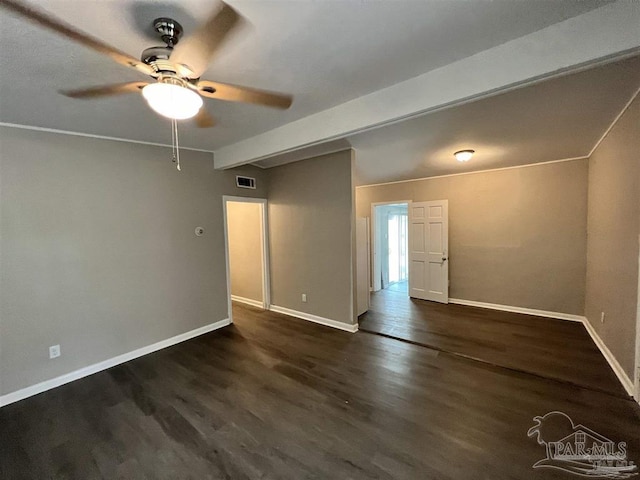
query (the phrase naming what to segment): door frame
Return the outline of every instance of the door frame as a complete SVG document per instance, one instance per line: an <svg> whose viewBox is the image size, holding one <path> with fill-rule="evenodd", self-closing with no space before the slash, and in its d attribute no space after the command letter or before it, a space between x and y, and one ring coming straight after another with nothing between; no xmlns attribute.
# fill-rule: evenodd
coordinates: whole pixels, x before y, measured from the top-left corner
<svg viewBox="0 0 640 480"><path fill-rule="evenodd" d="M371 280L371 267L370 226L370 218L366 217L356 217L356 302L356 318L369 310L370 306ZM366 286L359 281L361 275L360 260L360 256L362 252L359 248L359 241L361 237L359 235L359 222L360 220L364 221L365 236L364 240L366 243L366 250L364 253L364 258L366 261ZM366 307L361 314L360 294L365 292L366 287Z"/></svg>
<svg viewBox="0 0 640 480"><path fill-rule="evenodd" d="M375 208L379 206L399 204L407 204L409 210L411 206L412 200L396 200L398 201L376 202L371 202L371 236L370 240L371 246L371 283L370 287L373 292L381 290L380 276L381 268L379 249L380 246L376 240L377 234L377 229Z"/></svg>
<svg viewBox="0 0 640 480"><path fill-rule="evenodd" d="M638 291L636 303L637 303L636 314L636 340L635 363L632 381L635 387L634 396L637 403L640 404L640 251L639 249L638 270ZM640 246L640 234L637 238Z"/></svg>
<svg viewBox="0 0 640 480"><path fill-rule="evenodd" d="M268 310L271 304L270 277L270 272L268 224L268 202L266 198L261 198L247 197L224 195L222 199L223 207L224 239L227 293L228 315L229 321L233 324L231 289L230 264L229 256L228 219L227 202L252 203L260 205L261 221L262 268L262 277L263 309Z"/></svg>

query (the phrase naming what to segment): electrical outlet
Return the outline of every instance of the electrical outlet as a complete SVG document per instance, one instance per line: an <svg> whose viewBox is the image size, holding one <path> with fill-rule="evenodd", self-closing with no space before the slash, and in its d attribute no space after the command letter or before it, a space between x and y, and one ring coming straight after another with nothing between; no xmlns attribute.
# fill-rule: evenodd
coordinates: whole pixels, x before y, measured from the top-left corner
<svg viewBox="0 0 640 480"><path fill-rule="evenodd" d="M302 296L302 302L305 303L307 302L307 295L303 293Z"/></svg>
<svg viewBox="0 0 640 480"><path fill-rule="evenodd" d="M601 312L601 316L600 320L602 324L603 323L605 322L605 312Z"/></svg>
<svg viewBox="0 0 640 480"><path fill-rule="evenodd" d="M59 357L61 354L61 350L60 345L49 346L49 353L50 359L53 359Z"/></svg>

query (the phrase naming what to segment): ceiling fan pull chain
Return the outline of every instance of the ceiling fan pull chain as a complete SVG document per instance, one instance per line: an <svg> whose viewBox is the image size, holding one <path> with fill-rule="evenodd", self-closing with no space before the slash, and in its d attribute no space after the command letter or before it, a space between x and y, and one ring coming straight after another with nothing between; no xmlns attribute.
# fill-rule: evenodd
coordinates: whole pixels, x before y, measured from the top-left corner
<svg viewBox="0 0 640 480"><path fill-rule="evenodd" d="M177 165L177 171L181 171L180 161L179 144L177 120L175 119L172 120L173 124L175 140L175 158Z"/></svg>
<svg viewBox="0 0 640 480"><path fill-rule="evenodd" d="M177 171L181 171L180 163L179 150L179 145L177 123L177 119L171 119L172 146L172 161L177 164Z"/></svg>
<svg viewBox="0 0 640 480"><path fill-rule="evenodd" d="M172 140L171 138L172 156L172 163L176 163L175 142L175 137L174 124L175 120L171 119L170 121L171 125L171 132Z"/></svg>

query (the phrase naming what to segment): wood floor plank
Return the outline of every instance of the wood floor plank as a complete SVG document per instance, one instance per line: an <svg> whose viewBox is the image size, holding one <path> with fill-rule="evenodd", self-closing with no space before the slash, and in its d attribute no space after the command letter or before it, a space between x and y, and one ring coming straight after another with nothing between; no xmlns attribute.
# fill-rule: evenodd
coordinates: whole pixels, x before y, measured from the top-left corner
<svg viewBox="0 0 640 480"><path fill-rule="evenodd" d="M351 334L278 314L236 305L234 311L235 324L0 409L0 478L77 478L222 479L567 479L566 472L533 470L532 464L544 457L544 448L526 435L534 417L558 409L613 440L628 442L629 458L640 461L640 407L630 400L562 382L367 333ZM516 327L518 334L527 337L526 321L504 317L499 322ZM552 354L563 345L550 343L547 347ZM571 330L562 324L557 331L571 335ZM600 354L587 348L580 356Z"/></svg>
<svg viewBox="0 0 640 480"><path fill-rule="evenodd" d="M581 323L451 304L442 304L409 298L405 292L390 289L372 293L369 311L359 317L361 331L376 333L404 340L446 352L458 354L497 365L519 370L603 391L627 398L627 394L614 373Z"/></svg>

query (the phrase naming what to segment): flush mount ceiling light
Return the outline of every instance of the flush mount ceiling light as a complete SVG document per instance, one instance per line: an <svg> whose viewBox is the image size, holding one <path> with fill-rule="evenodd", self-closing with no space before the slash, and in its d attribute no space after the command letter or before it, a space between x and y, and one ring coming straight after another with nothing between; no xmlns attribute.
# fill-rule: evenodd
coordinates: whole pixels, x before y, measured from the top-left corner
<svg viewBox="0 0 640 480"><path fill-rule="evenodd" d="M196 92L183 86L171 83L154 83L146 85L142 90L142 94L151 108L159 114L168 118L176 120L181 120L191 118L195 116L203 105L203 100Z"/></svg>
<svg viewBox="0 0 640 480"><path fill-rule="evenodd" d="M472 157L476 151L469 149L465 150L463 150L455 152L454 155L456 159L460 162L465 162L469 161Z"/></svg>

